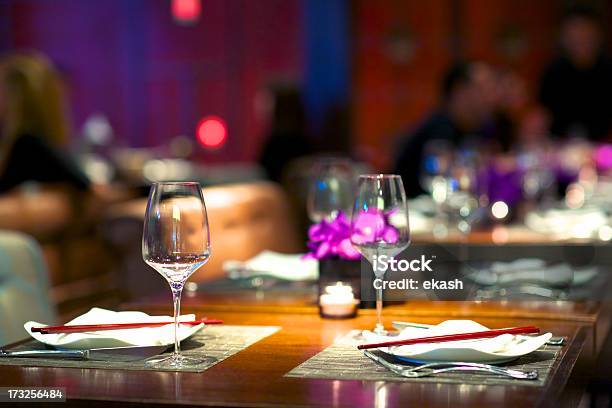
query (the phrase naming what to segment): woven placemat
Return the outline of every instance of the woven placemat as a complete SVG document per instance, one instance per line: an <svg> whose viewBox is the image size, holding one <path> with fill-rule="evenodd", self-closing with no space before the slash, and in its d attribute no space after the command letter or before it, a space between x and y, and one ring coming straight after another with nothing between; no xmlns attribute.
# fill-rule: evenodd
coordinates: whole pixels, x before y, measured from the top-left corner
<svg viewBox="0 0 612 408"><path fill-rule="evenodd" d="M184 355L202 355L214 358L201 365L177 370L187 372L202 372L229 357L245 349L251 345L278 331L281 327L271 326L245 326L211 325L200 331L180 344ZM98 361L50 358L13 358L5 357L0 359L0 365L88 368L108 369L164 371L157 368L145 367L145 360L128 362L114 361ZM40 349L45 349L45 345L35 340L32 340L10 349L10 351ZM171 346L164 354L170 354L172 350ZM178 371L173 369L167 371Z"/></svg>
<svg viewBox="0 0 612 408"><path fill-rule="evenodd" d="M541 349L513 361L499 366L525 371L537 370L539 375L537 380L517 380L493 374L474 372L456 372L439 374L430 377L408 378L397 375L365 356L362 351L356 349L356 345L363 342L359 331L355 329L335 342L335 343L284 375L290 377L343 380L432 382L439 383L493 385L516 385L539 386L544 385L556 360L560 355L561 346L544 345Z"/></svg>

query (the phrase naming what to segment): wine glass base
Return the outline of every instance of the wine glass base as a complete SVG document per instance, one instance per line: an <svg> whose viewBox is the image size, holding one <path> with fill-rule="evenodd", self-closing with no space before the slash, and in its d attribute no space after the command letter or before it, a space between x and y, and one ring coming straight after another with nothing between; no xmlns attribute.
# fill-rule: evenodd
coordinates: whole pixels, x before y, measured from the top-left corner
<svg viewBox="0 0 612 408"><path fill-rule="evenodd" d="M145 362L146 367L150 368L165 369L178 369L208 365L215 363L217 359L213 357L192 355L173 354L169 356L157 356L147 359Z"/></svg>
<svg viewBox="0 0 612 408"><path fill-rule="evenodd" d="M378 323L373 331L374 334L383 336L388 334L388 331L384 329L384 326Z"/></svg>

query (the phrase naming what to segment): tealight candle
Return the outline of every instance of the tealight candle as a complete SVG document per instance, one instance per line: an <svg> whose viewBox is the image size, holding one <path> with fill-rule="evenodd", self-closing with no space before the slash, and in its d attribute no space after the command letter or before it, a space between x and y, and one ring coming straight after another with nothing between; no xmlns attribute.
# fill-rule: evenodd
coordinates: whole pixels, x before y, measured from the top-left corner
<svg viewBox="0 0 612 408"><path fill-rule="evenodd" d="M321 294L319 301L320 311L321 317L332 318L350 318L356 315L359 300L355 299L351 285L346 285L342 282L338 282L333 285L326 286L323 294Z"/></svg>

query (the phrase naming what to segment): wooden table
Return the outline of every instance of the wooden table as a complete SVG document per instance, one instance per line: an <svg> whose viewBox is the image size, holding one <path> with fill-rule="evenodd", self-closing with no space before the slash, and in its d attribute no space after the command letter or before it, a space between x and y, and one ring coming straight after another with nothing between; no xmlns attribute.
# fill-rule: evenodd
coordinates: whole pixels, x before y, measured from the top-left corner
<svg viewBox="0 0 612 408"><path fill-rule="evenodd" d="M612 322L612 303L596 301L573 302L567 301L435 301L417 300L385 306L384 315L405 321L415 321L419 318L434 318L440 321L446 319L467 319L480 320L484 318L494 318L552 321L568 321L583 325L588 328L590 343L586 345L595 352L600 352L604 341L611 328ZM274 314L281 313L313 315L319 312L316 303L316 288L311 286L298 286L288 290L278 289L259 291L253 290L207 291L204 283L202 290L194 292L185 292L182 303L184 308L198 314L228 312ZM142 300L126 304L124 308L136 310L145 309L157 313L170 313L171 298L169 293L161 293ZM359 310L360 315L374 316L375 309ZM389 326L392 320L388 319Z"/></svg>
<svg viewBox="0 0 612 408"><path fill-rule="evenodd" d="M346 407L373 406L393 407L406 406L474 407L493 406L529 407L534 406L576 406L583 391L593 359L598 352L595 346L593 324L602 319L601 309L596 305L566 305L564 314L558 316L542 307L535 308L518 303L513 306L467 304L463 302L447 302L429 306L413 303L410 307L394 306L385 310L385 322L403 319L426 323L437 323L446 318L469 315L469 309L479 316L477 320L490 327L506 327L530 323L557 335L568 336L569 341L562 351L563 356L545 386L490 386L424 383L394 383L287 378L283 375L332 343L337 338L351 329L373 328L375 317L371 310L349 320L324 320L314 313L315 307L294 299L292 307L289 295L265 301L254 299L250 306L246 299L241 300L234 294L218 295L216 302L213 297L186 299L184 311L202 313L222 319L228 324L247 325L278 325L283 329L202 373L182 373L30 367L0 367L0 386L66 386L69 404L77 406L146 406L170 404L193 406L338 406ZM170 304L159 297L159 302L150 301L145 310L169 312ZM524 310L531 318L517 316L516 310ZM274 308L274 302L286 304L280 309ZM574 314L578 319L563 319ZM427 317L426 309L432 312Z"/></svg>

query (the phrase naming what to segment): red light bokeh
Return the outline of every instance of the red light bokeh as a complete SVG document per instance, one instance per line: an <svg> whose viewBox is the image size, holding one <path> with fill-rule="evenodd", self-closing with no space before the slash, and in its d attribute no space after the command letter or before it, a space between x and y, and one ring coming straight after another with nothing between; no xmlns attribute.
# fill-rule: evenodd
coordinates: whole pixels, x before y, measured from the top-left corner
<svg viewBox="0 0 612 408"><path fill-rule="evenodd" d="M209 116L200 120L196 129L196 136L200 145L208 149L217 149L223 146L227 140L227 127L225 122L221 118L214 116Z"/></svg>
<svg viewBox="0 0 612 408"><path fill-rule="evenodd" d="M184 23L192 23L198 20L200 16L201 10L201 4L200 0L172 0L171 6L172 14L174 18L177 22Z"/></svg>

